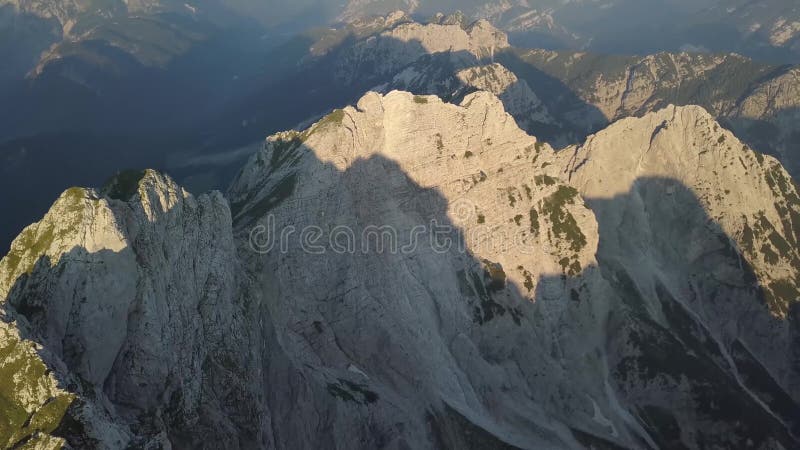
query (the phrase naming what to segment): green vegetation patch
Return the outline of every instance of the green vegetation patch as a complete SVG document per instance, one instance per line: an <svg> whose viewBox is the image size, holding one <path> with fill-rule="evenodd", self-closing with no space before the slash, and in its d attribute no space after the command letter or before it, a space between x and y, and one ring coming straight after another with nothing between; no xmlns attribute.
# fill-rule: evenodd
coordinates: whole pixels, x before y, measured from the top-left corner
<svg viewBox="0 0 800 450"><path fill-rule="evenodd" d="M522 272L524 280L523 286L525 287L528 292L531 292L534 287L534 285L532 275L529 271L524 268L524 266L518 266L518 270Z"/></svg>
<svg viewBox="0 0 800 450"><path fill-rule="evenodd" d="M764 258L767 263L772 265L777 264L780 258L779 257L768 244L764 243L761 248L761 252Z"/></svg>
<svg viewBox="0 0 800 450"><path fill-rule="evenodd" d="M248 216L256 218L262 217L268 212L276 207L283 201L290 197L293 193L297 183L297 175L293 173L282 180L263 198L254 205L248 210Z"/></svg>
<svg viewBox="0 0 800 450"><path fill-rule="evenodd" d="M562 239L569 243L570 249L577 253L583 249L587 244L586 236L583 234L574 217L567 209L567 205L574 204L579 192L572 187L564 186L560 186L556 192L544 200L541 209L543 214L549 217L552 227L553 232L557 238Z"/></svg>
<svg viewBox="0 0 800 450"><path fill-rule="evenodd" d="M139 185L141 181L145 176L147 172L144 170L126 170L114 176L105 183L102 189L103 193L108 197L117 200L126 201L130 201L138 192Z"/></svg>
<svg viewBox="0 0 800 450"><path fill-rule="evenodd" d="M781 215L785 236L796 243L800 241L800 198L796 182L787 175L779 164L775 164L767 173L766 180L772 191L780 200L775 205L776 209Z"/></svg>
<svg viewBox="0 0 800 450"><path fill-rule="evenodd" d="M14 280L10 279L19 274L30 274L33 270L35 265L51 246L56 239L64 239L76 232L83 219L85 192L82 188L69 188L56 203L62 206L69 214L66 219L58 224L60 228L56 229L54 224L44 221L27 227L15 240L11 249L1 263L7 266L7 278L2 281L8 285ZM20 265L24 263L24 267Z"/></svg>
<svg viewBox="0 0 800 450"><path fill-rule="evenodd" d="M413 99L415 103L420 104L426 104L428 103L428 99L425 97L417 95L415 95Z"/></svg>
<svg viewBox="0 0 800 450"><path fill-rule="evenodd" d="M49 434L58 427L68 407L75 398L72 394L64 392L48 399L30 413L16 400L24 392L46 388L54 388L49 375L50 371L43 362L33 355L28 343L21 341L5 330L0 330L7 345L0 348L0 448L14 448L39 433Z"/></svg>
<svg viewBox="0 0 800 450"><path fill-rule="evenodd" d="M529 212L530 228L531 235L538 236L540 230L539 215L538 211L534 208L531 208Z"/></svg>
<svg viewBox="0 0 800 450"><path fill-rule="evenodd" d="M766 217L762 212L757 216L753 228L755 238L761 238L766 237L767 241L761 247L761 252L765 261L769 264L775 265L782 259L794 265L800 265L800 260L791 243L781 235L777 231L770 221ZM791 235L793 224L783 222L784 230L788 231L791 240L796 239ZM782 219L786 220L792 220L791 215ZM779 206L778 211L784 210Z"/></svg>
<svg viewBox="0 0 800 450"><path fill-rule="evenodd" d="M489 292L502 290L505 286L507 277L502 265L487 260L483 260L485 273L488 282L486 286Z"/></svg>
<svg viewBox="0 0 800 450"><path fill-rule="evenodd" d="M766 300L771 311L776 311L784 315L788 313L791 305L800 300L800 291L791 280L784 280L772 281L764 291Z"/></svg>
<svg viewBox="0 0 800 450"><path fill-rule="evenodd" d="M754 234L752 228L746 222L743 227L741 240L741 244L744 250L750 255L754 255Z"/></svg>
<svg viewBox="0 0 800 450"><path fill-rule="evenodd" d="M513 189L509 189L507 192L507 199L508 197L510 207L514 208L517 201L515 194Z"/></svg>
<svg viewBox="0 0 800 450"><path fill-rule="evenodd" d="M467 286L470 284L465 275L465 284L464 288L474 293L469 296L476 297L481 302L473 308L473 321L480 325L484 325L498 317L503 317L508 311L512 319L517 325L521 325L522 312L517 308L508 308L495 301L492 294L505 288L506 282L506 274L500 264L494 263L484 260L484 272L483 277L474 272L470 272L471 284L471 289Z"/></svg>
<svg viewBox="0 0 800 450"><path fill-rule="evenodd" d="M323 129L329 127L333 127L340 126L343 122L345 115L344 109L336 109L324 117L313 126L305 135L307 137L311 135L315 131L319 129Z"/></svg>
<svg viewBox="0 0 800 450"><path fill-rule="evenodd" d="M300 137L296 136L288 140L279 140L272 142L272 146L273 150L270 159L270 167L273 172L277 170L290 160L294 156L297 154L297 149L302 145L303 141Z"/></svg>
<svg viewBox="0 0 800 450"><path fill-rule="evenodd" d="M529 201L533 199L532 193L532 189L526 184L524 184L523 187L524 190Z"/></svg>
<svg viewBox="0 0 800 450"><path fill-rule="evenodd" d="M559 264L561 267L563 272L570 276L576 276L580 274L582 270L581 264L577 259L576 255L573 255L573 258L565 257L559 260Z"/></svg>
<svg viewBox="0 0 800 450"><path fill-rule="evenodd" d="M556 184L557 180L557 179L554 178L547 175L539 175L535 176L534 180L537 185L552 186Z"/></svg>

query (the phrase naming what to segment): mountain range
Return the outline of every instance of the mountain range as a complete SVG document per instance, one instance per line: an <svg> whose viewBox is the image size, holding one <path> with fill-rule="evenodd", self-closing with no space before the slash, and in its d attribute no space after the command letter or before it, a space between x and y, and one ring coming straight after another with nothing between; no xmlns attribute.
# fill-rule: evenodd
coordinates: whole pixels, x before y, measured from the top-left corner
<svg viewBox="0 0 800 450"><path fill-rule="evenodd" d="M487 19L500 28L510 33L514 43L521 46L554 49L573 48L578 50L624 54L637 54L671 51L738 52L754 57L797 62L800 46L800 7L792 0L701 0L697 1L675 0L660 1L648 0L612 0L603 2L590 0L512 0L490 1L407 0L399 1L375 0L350 0L338 19L349 20L373 14L386 14L399 8L419 17L430 17L441 11L462 10L467 21Z"/></svg>
<svg viewBox="0 0 800 450"><path fill-rule="evenodd" d="M270 18L248 3L14 3L14 18L53 32L43 57L5 92L12 106L2 113L2 190L26 195L4 200L18 216L0 232L16 235L0 267L0 448L632 448L728 448L793 449L800 444L800 200L797 66L728 54L667 51L646 56L620 56L576 50L525 49L520 36L542 25L579 46L603 40L586 27L577 35L563 13L636 13L656 6L701 20L722 15L719 1L623 2L460 2L461 14L434 14L455 5L422 1L353 1L323 11L341 24L296 34L287 30L308 26L302 1ZM757 15L750 4L726 3L727 25L787 21L793 5L767 1ZM756 29L743 43L756 46L763 37ZM793 52L791 37L774 48ZM548 7L550 20L530 13Z"/></svg>
<svg viewBox="0 0 800 450"><path fill-rule="evenodd" d="M2 370L6 370L4 441L46 448L71 447L310 448L327 441L332 448L675 448L734 447L748 441L755 448L794 448L797 444L798 391L797 312L800 224L798 188L776 160L751 150L700 107L670 107L612 125L581 144L558 151L520 129L495 95L477 91L455 106L434 97L396 91L364 95L355 106L335 111L304 130L277 133L244 165L226 194L193 195L155 171L121 173L101 189L73 188L63 193L41 221L25 229L0 264L5 313Z"/></svg>
<svg viewBox="0 0 800 450"><path fill-rule="evenodd" d="M264 34L261 24L233 29L218 16L215 25L199 17L174 24L176 12L131 18L149 29L116 30L131 22L114 20L88 32L91 37L107 28L109 39L88 39L56 45L29 79L9 84L0 99L6 107L0 113L0 143L4 165L0 185L4 190L25 189L26 198L2 198L2 206L19 212L0 223L0 240L5 248L24 225L44 213L52 198L68 185L98 185L115 172L132 167L153 167L170 172L193 192L225 187L247 154L267 134L299 125L332 109L354 102L368 89L401 89L457 100L475 89L487 89L499 95L520 125L559 148L580 141L616 120L653 111L669 105L701 105L752 147L779 158L791 173L797 176L797 67L760 62L729 54L663 53L642 57L620 56L568 51L529 50L513 46L504 33L482 20L482 33L472 37L466 15L437 16L423 25L400 11L388 16L354 20L340 27L316 29L281 39ZM128 41L138 35L148 36L149 43ZM469 75L480 67L490 72Z"/></svg>

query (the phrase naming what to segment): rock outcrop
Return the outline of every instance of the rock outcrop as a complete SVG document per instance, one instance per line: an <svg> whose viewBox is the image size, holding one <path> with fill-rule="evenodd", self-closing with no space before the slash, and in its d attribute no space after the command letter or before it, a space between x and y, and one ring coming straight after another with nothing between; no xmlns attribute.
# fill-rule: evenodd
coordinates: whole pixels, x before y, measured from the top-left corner
<svg viewBox="0 0 800 450"><path fill-rule="evenodd" d="M559 152L563 176L580 191L599 221L600 243L597 256L606 275L633 310L626 313L646 320L620 319L609 339L618 340L612 364L617 385L646 421L660 422L658 434L667 439L669 425L663 422L665 412L673 405L672 417L683 442L695 447L708 437L702 426L730 419L728 407L742 408L762 402L769 413L758 426L753 423L731 428L730 437L716 442L723 446L736 446L739 440L757 436L770 441L759 428L774 430L782 424L796 432L798 412L797 315L800 274L800 204L797 185L774 158L756 153L723 128L701 107L669 107L638 119L624 119L588 139L585 144ZM674 410L682 397L692 411ZM657 346L664 355L647 355ZM660 369L641 369L653 363Z"/></svg>
<svg viewBox="0 0 800 450"><path fill-rule="evenodd" d="M258 429L247 430L236 423L257 408L248 373L247 333L227 203L219 193L195 198L163 176L151 171L119 174L101 191L74 188L65 192L41 221L29 227L15 240L10 253L0 262L0 291L9 326L18 329L24 341L7 330L2 349L27 348L30 341L40 342L48 371L39 370L35 361L17 376L36 376L35 394L19 389L18 398L9 397L11 407L29 412L28 422L35 424L40 410L48 411L38 426L17 429L16 416L1 428L9 446L19 441L24 431L52 432L69 404L59 388L77 395L63 423L79 423L78 429L62 430L76 447L121 448L129 445L145 447L169 438L173 445L183 446L203 439L209 446L224 446L225 442L255 441ZM5 357L4 367L23 360L18 351ZM59 381L58 390L50 380L55 374Z"/></svg>

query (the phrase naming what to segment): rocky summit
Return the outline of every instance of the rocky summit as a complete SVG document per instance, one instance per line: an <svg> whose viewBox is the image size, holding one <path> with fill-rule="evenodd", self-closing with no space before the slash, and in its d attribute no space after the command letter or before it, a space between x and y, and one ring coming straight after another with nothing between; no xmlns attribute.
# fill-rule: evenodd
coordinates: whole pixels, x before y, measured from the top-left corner
<svg viewBox="0 0 800 450"><path fill-rule="evenodd" d="M800 200L798 188L778 161L746 146L699 106L671 107L619 122L560 152L520 128L496 95L486 91L464 92L456 105L432 95L368 92L355 105L334 111L304 130L277 133L243 166L226 194L191 195L165 175L152 171L119 173L100 189L68 189L41 220L24 230L0 264L0 298L5 319L0 324L0 445L21 448L472 448L728 448L791 449L800 446L800 308ZM496 84L474 86L499 92L516 82L499 67L490 65ZM548 114L529 97L526 107ZM465 86L476 77L461 73Z"/></svg>

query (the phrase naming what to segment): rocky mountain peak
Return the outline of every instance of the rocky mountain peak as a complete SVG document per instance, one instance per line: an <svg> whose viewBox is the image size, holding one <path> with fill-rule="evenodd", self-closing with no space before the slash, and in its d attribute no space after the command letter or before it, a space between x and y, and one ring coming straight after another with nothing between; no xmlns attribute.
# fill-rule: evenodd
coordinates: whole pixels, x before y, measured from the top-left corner
<svg viewBox="0 0 800 450"><path fill-rule="evenodd" d="M609 198L628 192L637 179L645 177L672 179L694 192L705 211L738 246L759 274L772 312L784 319L790 305L798 295L796 276L800 258L793 244L800 239L800 205L797 186L776 159L755 152L716 122L712 116L701 107L693 106L682 107L670 106L641 118L624 119L588 139L585 144L567 149L559 156L570 159L567 175L585 196L592 198ZM620 148L615 142L630 142L637 151Z"/></svg>
<svg viewBox="0 0 800 450"><path fill-rule="evenodd" d="M71 406L69 420L81 423L86 433L78 437L85 446L117 447L132 441L128 418L158 405L164 395L180 395L181 414L194 423L203 401L200 396L204 377L199 374L209 345L221 350L233 338L222 335L236 319L235 274L232 269L236 264L228 205L219 193L193 197L163 174L151 170L116 174L101 190L73 188L62 194L42 220L26 229L13 243L11 252L0 262L0 287L5 315L15 323L24 341L10 333L0 348L20 340L23 349L31 341L45 343L42 355L50 370L37 376L35 359L26 363L39 386L46 386L48 374L53 370L61 389L67 389L79 399ZM30 431L52 432L71 402L32 404L12 395L10 407L19 414L48 414L49 420L31 426ZM109 401L125 408L110 410L101 405ZM11 363L8 354L0 365Z"/></svg>

